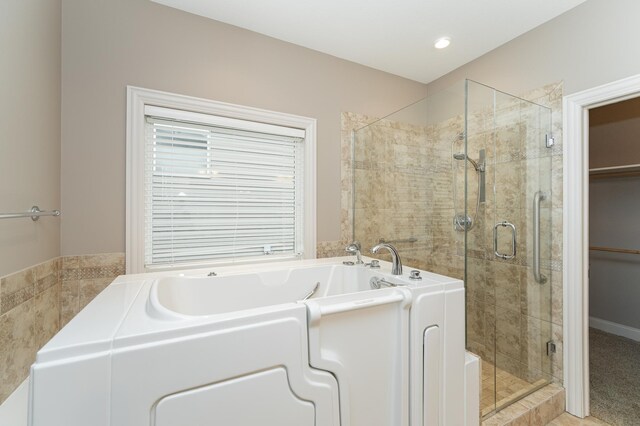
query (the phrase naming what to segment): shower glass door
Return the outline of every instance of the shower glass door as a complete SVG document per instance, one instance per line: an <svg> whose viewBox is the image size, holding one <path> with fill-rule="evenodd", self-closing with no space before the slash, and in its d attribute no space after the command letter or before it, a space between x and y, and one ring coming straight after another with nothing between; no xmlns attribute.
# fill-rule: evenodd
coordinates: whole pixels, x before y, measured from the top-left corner
<svg viewBox="0 0 640 426"><path fill-rule="evenodd" d="M482 357L481 412L486 416L533 392L550 381L551 365L546 343L551 341L551 152L546 142L550 136L551 110L472 81L467 81L465 127L467 158L483 165L480 169L467 160L464 168L465 174L466 214L475 221L465 232L466 261L465 278L467 293L467 348Z"/></svg>

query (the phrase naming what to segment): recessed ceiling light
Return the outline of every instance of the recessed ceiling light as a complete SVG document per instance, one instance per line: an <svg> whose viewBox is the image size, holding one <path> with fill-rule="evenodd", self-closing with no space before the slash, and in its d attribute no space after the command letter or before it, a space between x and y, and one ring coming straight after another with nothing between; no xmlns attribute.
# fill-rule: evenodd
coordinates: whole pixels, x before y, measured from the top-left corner
<svg viewBox="0 0 640 426"><path fill-rule="evenodd" d="M443 49L449 46L451 42L451 39L448 37L442 37L438 39L437 39L434 44L434 47L438 49Z"/></svg>

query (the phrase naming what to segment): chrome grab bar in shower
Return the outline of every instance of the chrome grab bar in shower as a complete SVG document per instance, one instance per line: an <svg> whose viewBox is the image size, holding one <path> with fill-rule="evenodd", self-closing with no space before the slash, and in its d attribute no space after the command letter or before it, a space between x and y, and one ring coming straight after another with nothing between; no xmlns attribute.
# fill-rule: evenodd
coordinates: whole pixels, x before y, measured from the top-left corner
<svg viewBox="0 0 640 426"><path fill-rule="evenodd" d="M540 269L540 207L541 201L545 200L546 196L541 190L535 193L533 200L533 273L535 281L543 285L548 280L545 276L541 274Z"/></svg>
<svg viewBox="0 0 640 426"><path fill-rule="evenodd" d="M30 217L33 221L37 221L40 216L60 216L61 214L60 210L44 211L40 210L38 206L33 206L30 210L26 212L12 213L0 213L0 219L21 218Z"/></svg>
<svg viewBox="0 0 640 426"><path fill-rule="evenodd" d="M493 233L494 241L494 252L495 256L502 259L507 260L515 258L516 254L517 237L517 233L515 225L507 221L502 221L494 225ZM512 246L510 254L503 254L498 251L498 227L509 227L512 232Z"/></svg>
<svg viewBox="0 0 640 426"><path fill-rule="evenodd" d="M400 243L414 243L418 241L418 238L414 237L410 237L405 239L387 240L381 237L378 241L380 243L391 243L395 244Z"/></svg>

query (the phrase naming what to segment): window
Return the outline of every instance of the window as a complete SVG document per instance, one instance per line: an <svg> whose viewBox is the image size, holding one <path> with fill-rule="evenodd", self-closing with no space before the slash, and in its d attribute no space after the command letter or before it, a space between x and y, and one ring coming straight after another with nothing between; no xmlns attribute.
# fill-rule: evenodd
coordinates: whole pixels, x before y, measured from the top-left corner
<svg viewBox="0 0 640 426"><path fill-rule="evenodd" d="M245 262L252 262L315 257L315 165L313 160L315 132L315 121L311 119L129 87L127 156L127 272L138 272Z"/></svg>

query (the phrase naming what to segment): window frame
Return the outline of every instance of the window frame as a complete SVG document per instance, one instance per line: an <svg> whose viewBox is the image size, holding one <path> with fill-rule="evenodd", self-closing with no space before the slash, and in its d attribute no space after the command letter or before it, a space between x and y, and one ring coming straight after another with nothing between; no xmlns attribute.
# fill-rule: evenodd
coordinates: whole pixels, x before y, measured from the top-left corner
<svg viewBox="0 0 640 426"><path fill-rule="evenodd" d="M182 265L178 266L145 268L144 260L145 250L144 196L145 126L145 106L154 106L210 115L230 119L235 119L300 129L305 131L303 195L304 193L303 224L303 244L304 250L302 258L311 259L316 257L316 131L317 123L316 119L295 115L205 99L131 86L127 86L126 159L126 222L125 253L127 274L172 270L199 267L257 263L268 261L291 260L296 257L280 257L272 259L237 259L226 261L213 261L195 266Z"/></svg>

